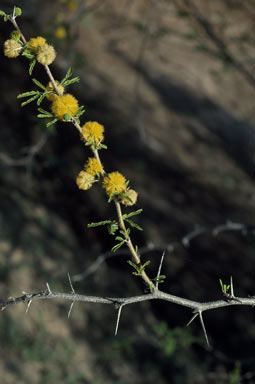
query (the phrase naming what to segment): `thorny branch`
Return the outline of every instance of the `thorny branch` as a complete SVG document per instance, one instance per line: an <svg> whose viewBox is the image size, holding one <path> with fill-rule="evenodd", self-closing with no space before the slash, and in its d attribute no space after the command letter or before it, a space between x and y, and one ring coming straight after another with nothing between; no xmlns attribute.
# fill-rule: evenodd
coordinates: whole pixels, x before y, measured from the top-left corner
<svg viewBox="0 0 255 384"><path fill-rule="evenodd" d="M163 300L192 309L193 315L187 326L191 324L196 317L199 316L202 327L208 345L209 347L209 342L202 315L206 311L219 308L236 305L246 305L254 307L255 305L255 296L251 296L247 298L238 297L232 296L233 290L233 283L231 278L231 294L227 300L219 300L208 302L200 302L176 296L156 289L151 293L138 296L128 297L105 297L76 294L72 286L72 284L69 277L69 281L71 288L71 293L53 292L47 283L47 289L37 293L29 293L23 292L23 295L15 298L11 297L6 301L0 301L0 309L3 310L12 305L17 304L22 302L28 304L27 311L33 300L46 299L59 299L72 301L72 306L74 302L85 302L107 304L113 304L116 309L118 309L118 315L115 330L115 334L117 333L121 311L124 306L135 303L151 300ZM70 315L70 309L67 315Z"/></svg>

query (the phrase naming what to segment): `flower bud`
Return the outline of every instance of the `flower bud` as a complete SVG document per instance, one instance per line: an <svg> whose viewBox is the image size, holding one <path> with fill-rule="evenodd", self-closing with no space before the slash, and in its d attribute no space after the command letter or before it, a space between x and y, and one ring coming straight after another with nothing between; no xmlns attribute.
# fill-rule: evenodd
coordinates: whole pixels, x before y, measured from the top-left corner
<svg viewBox="0 0 255 384"><path fill-rule="evenodd" d="M6 40L4 44L4 55L8 57L9 58L14 58L18 57L21 51L22 47L22 46L18 41L11 39L7 40Z"/></svg>
<svg viewBox="0 0 255 384"><path fill-rule="evenodd" d="M86 190L90 189L92 186L95 180L95 177L92 175L84 171L81 171L78 175L76 179L76 183L79 189Z"/></svg>
<svg viewBox="0 0 255 384"><path fill-rule="evenodd" d="M124 195L121 199L121 203L126 206L131 206L135 204L137 200L138 194L135 190L131 189L130 189L126 191Z"/></svg>
<svg viewBox="0 0 255 384"><path fill-rule="evenodd" d="M43 65L49 65L54 61L56 57L56 53L54 47L50 45L46 44L44 45L38 49L37 57L37 61Z"/></svg>

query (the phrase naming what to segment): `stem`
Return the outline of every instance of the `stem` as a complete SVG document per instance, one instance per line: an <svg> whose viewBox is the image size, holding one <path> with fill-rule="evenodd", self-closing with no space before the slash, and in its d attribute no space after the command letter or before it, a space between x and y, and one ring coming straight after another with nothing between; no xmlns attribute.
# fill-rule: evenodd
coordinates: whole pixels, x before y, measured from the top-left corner
<svg viewBox="0 0 255 384"><path fill-rule="evenodd" d="M141 266L141 261L140 257L136 251L134 247L131 239L127 232L127 230L124 222L120 203L116 201L115 200L115 205L118 217L118 219L119 225L122 231L124 232L127 245L135 263L139 266ZM143 269L141 272L141 276L150 289L151 292L155 291L156 288L154 284L148 276L146 272Z"/></svg>
<svg viewBox="0 0 255 384"><path fill-rule="evenodd" d="M115 205L117 213L119 225L124 234L127 246L131 254L133 259L138 266L141 266L141 260L133 245L132 241L127 231L123 218L121 207L119 202L115 201ZM140 274L141 277L148 286L151 292L155 292L157 288L148 276L146 272L143 269ZM56 82L48 65L44 65L44 68L49 78L53 85L55 92L60 95L59 91L57 87ZM27 42L18 25L13 17L9 15L9 19L13 25L20 34L22 41L26 44ZM78 122L75 118L72 118L71 122L82 135L82 129ZM90 150L91 149L95 157L99 162L102 165L99 155L98 150L90 146ZM106 172L103 170L101 173L102 176L104 176Z"/></svg>
<svg viewBox="0 0 255 384"><path fill-rule="evenodd" d="M22 40L25 45L27 42L17 23L16 22L15 18L14 18L10 15L9 14L9 19L15 28L20 34L21 40Z"/></svg>

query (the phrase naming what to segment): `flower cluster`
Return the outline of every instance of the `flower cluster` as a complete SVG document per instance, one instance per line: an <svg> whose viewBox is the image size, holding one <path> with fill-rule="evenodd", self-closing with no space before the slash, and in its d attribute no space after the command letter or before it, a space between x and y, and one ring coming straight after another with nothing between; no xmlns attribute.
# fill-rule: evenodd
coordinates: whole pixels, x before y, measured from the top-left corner
<svg viewBox="0 0 255 384"><path fill-rule="evenodd" d="M90 189L92 186L95 180L95 178L94 176L90 174L85 171L81 171L78 175L76 179L76 183L79 189L86 190Z"/></svg>
<svg viewBox="0 0 255 384"><path fill-rule="evenodd" d="M36 55L36 57L37 61L43 65L50 65L54 61L56 57L56 53L54 47L51 45L47 44L45 38L39 36L35 38L31 38L27 44L28 47L31 52Z"/></svg>
<svg viewBox="0 0 255 384"><path fill-rule="evenodd" d="M22 44L17 41L14 39L9 39L5 41L4 46L4 55L8 57L9 58L15 58L19 56L21 52L22 48Z"/></svg>
<svg viewBox="0 0 255 384"><path fill-rule="evenodd" d="M89 158L86 163L84 168L86 172L94 176L99 174L103 171L103 167L101 163L95 158Z"/></svg>
<svg viewBox="0 0 255 384"><path fill-rule="evenodd" d="M121 173L117 172L112 172L105 176L103 180L103 187L106 191L106 192L110 197L114 195L115 194L119 194L125 192L126 188L126 179Z"/></svg>
<svg viewBox="0 0 255 384"><path fill-rule="evenodd" d="M102 178L102 185L110 199L114 199L126 206L131 206L137 202L137 192L128 188L128 182L124 176L118 171L106 174L96 151L107 146L101 144L104 139L104 126L96 121L89 121L80 127L81 133L81 139L93 149L94 157L88 158L83 170L79 173L76 179L76 183L79 189L84 190L90 189L94 183L98 181ZM61 83L56 80L54 85L51 80L45 88L39 81L34 82L46 92L41 94L51 102L51 113L58 119L64 121L71 121L73 117L79 119L81 107L79 108L78 102L74 96L70 94L65 94L65 86L76 80L76 78L69 80L71 73L70 69ZM52 63L56 56L55 50L53 46L47 44L46 39L40 36L30 39L27 44L22 44L19 32L15 31L11 34L11 39L4 42L4 53L7 57L14 58L18 56L24 49L24 55L28 52L27 57L32 60L36 60L43 65L48 65ZM59 29L59 38L62 38L63 31ZM31 94L33 101L35 93L38 98L39 97L33 90ZM42 117L48 116L47 112Z"/></svg>
<svg viewBox="0 0 255 384"><path fill-rule="evenodd" d="M30 51L36 54L38 53L39 49L46 45L46 39L40 36L35 38L30 38L30 39L27 44L27 45Z"/></svg>
<svg viewBox="0 0 255 384"><path fill-rule="evenodd" d="M78 102L76 98L70 94L66 94L62 95L55 95L51 108L52 112L58 119L63 120L70 120L70 118L74 116L77 112L79 107Z"/></svg>
<svg viewBox="0 0 255 384"><path fill-rule="evenodd" d="M82 133L82 139L88 142L91 142L95 144L98 144L102 142L104 138L104 126L94 121L95 122L88 121L81 127Z"/></svg>

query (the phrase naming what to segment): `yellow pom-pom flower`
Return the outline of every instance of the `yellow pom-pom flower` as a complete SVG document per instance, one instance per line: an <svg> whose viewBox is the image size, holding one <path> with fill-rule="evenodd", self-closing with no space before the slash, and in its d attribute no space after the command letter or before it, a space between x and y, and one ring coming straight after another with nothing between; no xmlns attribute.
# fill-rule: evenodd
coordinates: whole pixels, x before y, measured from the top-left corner
<svg viewBox="0 0 255 384"><path fill-rule="evenodd" d="M67 35L67 32L65 27L61 26L60 26L56 29L55 34L55 36L59 39L65 39Z"/></svg>
<svg viewBox="0 0 255 384"><path fill-rule="evenodd" d="M78 102L75 97L70 94L64 94L66 95L57 96L54 98L51 109L53 114L58 118L61 120L64 120L64 116L67 114L73 116L77 113L79 106L78 107Z"/></svg>
<svg viewBox="0 0 255 384"><path fill-rule="evenodd" d="M81 127L82 131L82 138L86 140L84 141L91 141L97 144L101 142L104 138L104 134L103 136L104 130L104 126L98 123L99 122L94 122L88 121L90 122L87 122Z"/></svg>
<svg viewBox="0 0 255 384"><path fill-rule="evenodd" d="M136 204L137 200L138 194L135 190L131 189L130 189L125 192L125 197L124 195L121 199L121 203L126 206L131 206L135 204Z"/></svg>
<svg viewBox="0 0 255 384"><path fill-rule="evenodd" d="M39 48L43 47L46 43L46 39L40 36L39 37L33 38L31 38L28 42L28 47L33 53L37 53Z"/></svg>
<svg viewBox="0 0 255 384"><path fill-rule="evenodd" d="M49 93L46 94L46 98L50 101L54 101L55 99L58 95L56 93L53 85L50 81L46 87L46 89ZM64 87L56 80L55 82L59 93L61 95L63 95L64 91Z"/></svg>
<svg viewBox="0 0 255 384"><path fill-rule="evenodd" d="M86 172L94 176L98 174L103 171L103 168L101 163L95 158L89 158L86 163L84 168Z"/></svg>
<svg viewBox="0 0 255 384"><path fill-rule="evenodd" d="M125 178L121 173L117 172L112 172L105 176L103 180L103 187L106 191L106 192L110 197L115 194L119 194L125 192L126 188L126 180Z"/></svg>
<svg viewBox="0 0 255 384"><path fill-rule="evenodd" d="M50 65L54 61L56 57L56 53L54 47L50 45L46 44L39 48L38 47L37 56L37 60L40 64L45 65Z"/></svg>
<svg viewBox="0 0 255 384"><path fill-rule="evenodd" d="M76 183L79 189L86 190L90 189L92 186L95 180L95 177L92 175L84 171L81 171L78 175L76 179Z"/></svg>
<svg viewBox="0 0 255 384"><path fill-rule="evenodd" d="M22 47L22 45L17 41L13 39L8 39L10 40L6 40L4 44L4 55L8 57L9 58L14 58L18 57L21 51Z"/></svg>

